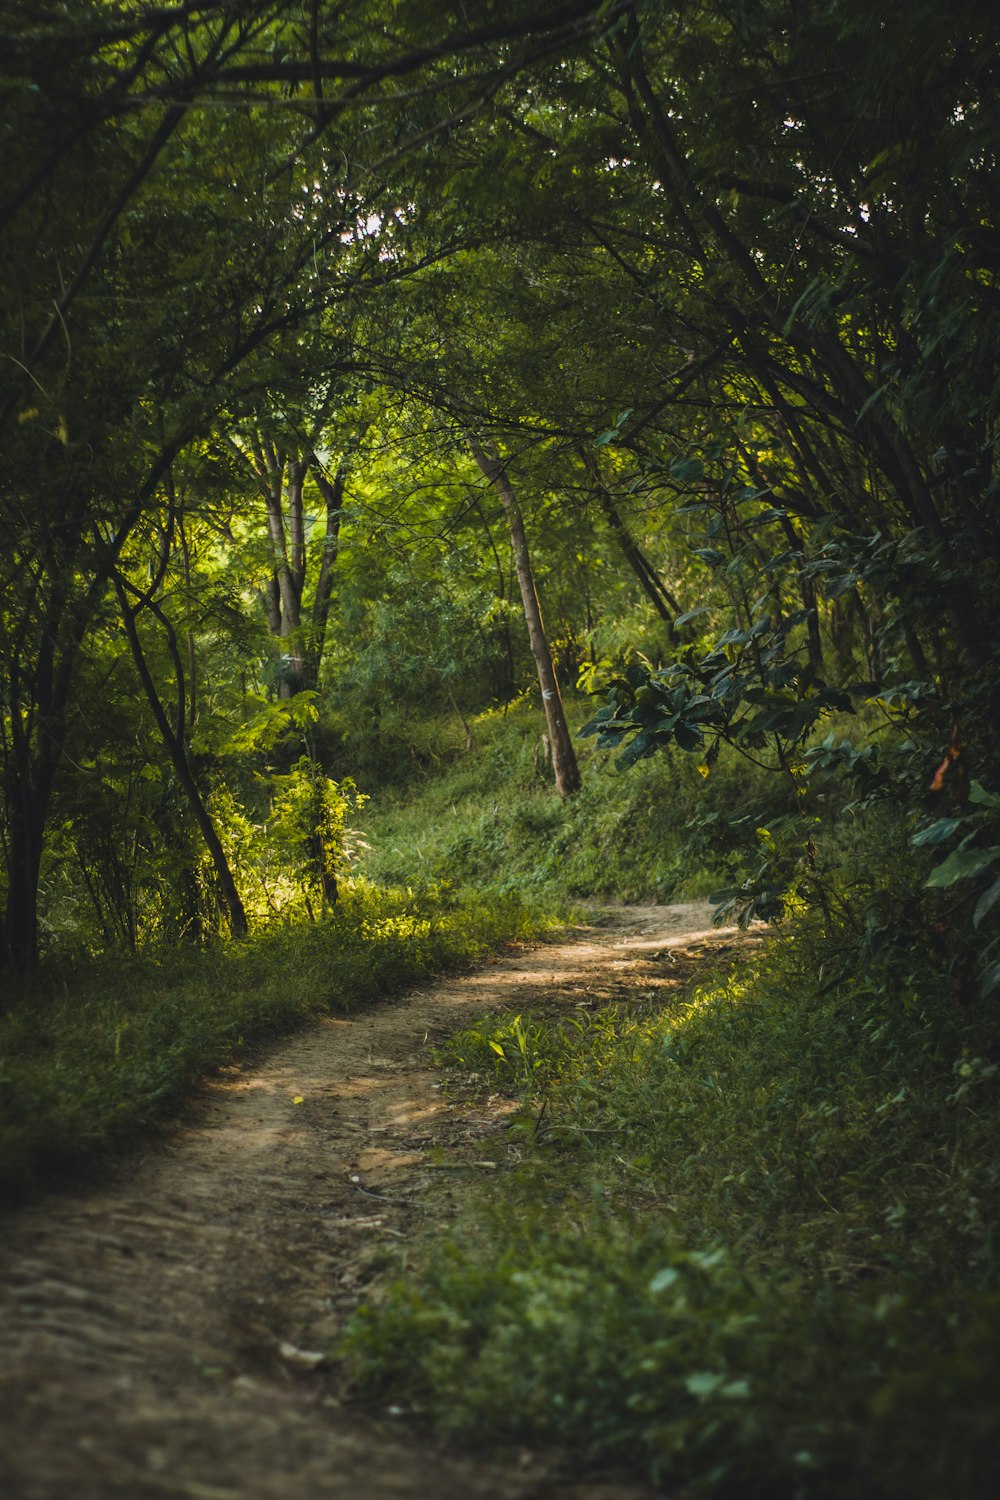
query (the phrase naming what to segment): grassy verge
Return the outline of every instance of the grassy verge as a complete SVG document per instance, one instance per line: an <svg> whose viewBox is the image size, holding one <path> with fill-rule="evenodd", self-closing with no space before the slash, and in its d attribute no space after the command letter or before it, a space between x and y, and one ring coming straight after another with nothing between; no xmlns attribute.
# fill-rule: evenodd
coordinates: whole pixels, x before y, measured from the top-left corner
<svg viewBox="0 0 1000 1500"><path fill-rule="evenodd" d="M440 888L381 890L359 881L326 921L267 932L247 942L135 960L107 958L41 972L7 998L0 1024L0 1194L15 1197L44 1174L74 1166L128 1143L169 1116L204 1073L230 1060L245 1045L282 1034L315 1013L347 1011L389 994L432 972L464 964L506 941L544 925L514 896L454 894Z"/></svg>
<svg viewBox="0 0 1000 1500"><path fill-rule="evenodd" d="M466 1440L558 1444L583 1465L614 1463L646 1473L678 1494L720 1497L876 1497L981 1500L996 1493L1000 1375L1000 1291L995 1236L1000 1189L1000 1040L992 1008L960 1008L927 976L894 992L850 970L836 932L799 937L705 983L665 1013L651 1018L607 1011L581 1026L495 1016L455 1038L447 1059L461 1075L520 1092L524 1105L506 1156L510 1168L466 1213L447 1244L429 1247L423 1269L356 1316L344 1348L359 1392L413 1408Z"/></svg>
<svg viewBox="0 0 1000 1500"><path fill-rule="evenodd" d="M546 901L673 901L703 897L726 883L745 863L756 825L788 812L793 800L788 784L725 751L707 779L691 754L661 755L623 772L605 752L594 753L591 740L576 740L584 786L576 797L563 803L555 794L550 770L541 754L541 716L531 703L521 704L481 715L475 722L476 747L470 754L451 753L430 776L404 788L373 787L364 822L373 847L361 866L367 876L383 884L406 881L415 875L477 885L486 877L500 888L528 893ZM594 712L592 700L569 699L568 714L577 727Z"/></svg>

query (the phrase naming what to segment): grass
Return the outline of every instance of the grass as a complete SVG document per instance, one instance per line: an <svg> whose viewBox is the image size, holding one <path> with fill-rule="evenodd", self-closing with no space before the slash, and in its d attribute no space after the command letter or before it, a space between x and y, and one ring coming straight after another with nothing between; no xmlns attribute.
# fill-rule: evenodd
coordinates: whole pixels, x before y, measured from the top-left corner
<svg viewBox="0 0 1000 1500"><path fill-rule="evenodd" d="M523 1097L526 1123L546 1108L541 1128L514 1132L505 1174L469 1206L446 1243L429 1246L421 1269L357 1315L344 1347L359 1393L409 1407L465 1441L555 1443L583 1467L611 1463L644 1473L681 1496L762 1497L985 1500L994 1494L1000 1445L1000 1280L995 1239L1000 1190L1000 1035L991 1007L959 1008L931 973L893 995L845 957L846 934L804 926L793 943L770 942L765 953L705 982L656 1017L608 1010L583 1025L552 1026L535 1017L490 1017L454 1038L441 1061Z"/></svg>
<svg viewBox="0 0 1000 1500"><path fill-rule="evenodd" d="M451 753L434 774L407 787L366 788L372 797L363 822L373 848L360 867L374 881L393 883L419 876L520 891L553 903L583 900L631 902L695 899L710 894L742 867L755 825L790 810L790 793L779 777L765 773L725 752L707 780L699 771L696 757L679 752L656 757L622 773L608 754L593 751L591 740L575 741L583 778L583 790L570 801L560 802L541 754L541 718L536 706L525 702L484 714L475 721L476 748L471 754ZM567 712L577 728L593 713L592 700L570 699Z"/></svg>
<svg viewBox="0 0 1000 1500"><path fill-rule="evenodd" d="M815 826L810 881L825 891L793 933L651 1013L648 1001L558 1023L530 1014L487 1016L454 1037L439 1055L455 1086L505 1091L520 1099L488 1186L465 1197L455 1228L408 1255L407 1276L358 1313L340 1350L359 1395L404 1408L476 1448L524 1443L561 1447L570 1466L626 1469L652 1478L677 1496L727 1500L987 1500L999 1472L1000 1280L995 1240L1000 1187L1000 1031L992 1005L967 998L941 953L950 913L920 897L931 856L911 848L908 815L885 807ZM265 933L248 942L131 961L106 959L42 971L0 1020L0 1189L14 1196L49 1174L98 1159L170 1119L200 1076L317 1013L348 1011L531 930L544 920L529 913L581 901L692 899L741 877L756 833L790 814L786 786L723 754L707 779L691 755L661 755L622 774L605 755L582 755L584 789L568 804L554 796L540 753L540 718L524 704L476 720L474 752L443 746L434 776L368 789L371 852L333 919ZM810 792L810 818L835 793ZM798 822L788 837L793 854L804 843ZM480 888L458 896L444 881Z"/></svg>
<svg viewBox="0 0 1000 1500"><path fill-rule="evenodd" d="M327 920L262 933L250 941L158 955L155 959L102 958L44 969L9 995L0 1024L0 1194L15 1198L47 1175L79 1166L127 1145L172 1116L202 1076L238 1055L245 1046L277 1037L319 1013L344 1013L396 992L425 975L471 962L490 950L545 924L514 896L461 894L442 888L379 890L359 880Z"/></svg>
<svg viewBox="0 0 1000 1500"><path fill-rule="evenodd" d="M435 773L400 786L369 787L373 797L363 819L372 847L333 919L263 933L246 944L158 951L146 958L73 959L65 952L13 992L0 1021L0 1192L15 1196L46 1174L98 1158L170 1118L199 1078L254 1042L278 1035L316 1011L343 1010L392 991L437 968L465 961L531 924L525 910L565 913L576 900L668 900L706 894L739 866L747 828L784 800L777 782L720 764L705 783L691 756L661 757L623 774L581 740L584 789L571 803L558 800L542 758L539 710L524 702L477 718L475 751L463 754L453 725L423 724L428 758L436 742ZM591 700L576 699L569 706L577 725L591 713ZM452 886L467 891L460 900L446 893Z"/></svg>

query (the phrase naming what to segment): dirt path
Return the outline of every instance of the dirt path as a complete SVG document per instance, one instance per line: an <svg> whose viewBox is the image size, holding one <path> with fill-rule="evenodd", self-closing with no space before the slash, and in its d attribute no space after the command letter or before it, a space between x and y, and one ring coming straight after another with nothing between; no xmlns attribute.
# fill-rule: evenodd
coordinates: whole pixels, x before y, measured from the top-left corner
<svg viewBox="0 0 1000 1500"><path fill-rule="evenodd" d="M563 1484L541 1458L514 1452L504 1465L458 1458L401 1435L390 1416L374 1419L339 1405L330 1380L310 1356L327 1347L383 1262L386 1249L448 1211L447 1195L433 1189L447 1173L467 1180L503 1121L502 1105L448 1103L429 1062L426 1046L489 1009L592 1006L674 987L731 934L711 930L707 905L623 909L606 925L497 960L476 974L446 981L349 1020L328 1020L301 1034L252 1070L235 1071L206 1085L182 1127L99 1182L48 1196L15 1215L0 1229L0 1496L19 1500L392 1500L418 1496L433 1500L641 1499L645 1490L614 1484Z"/></svg>

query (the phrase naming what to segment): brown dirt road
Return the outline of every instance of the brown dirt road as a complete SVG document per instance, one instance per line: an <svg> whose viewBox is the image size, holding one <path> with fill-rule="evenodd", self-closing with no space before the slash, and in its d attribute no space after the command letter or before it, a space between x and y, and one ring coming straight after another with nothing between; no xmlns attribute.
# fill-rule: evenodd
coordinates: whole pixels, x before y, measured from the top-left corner
<svg viewBox="0 0 1000 1500"><path fill-rule="evenodd" d="M557 1465L543 1456L511 1452L508 1462L482 1462L401 1433L391 1416L362 1413L339 1403L331 1379L311 1356L328 1348L384 1261L386 1244L397 1245L450 1213L441 1181L467 1182L503 1125L503 1101L449 1101L428 1056L428 1045L488 1010L594 1006L669 990L689 976L710 950L734 941L731 932L711 930L708 906L692 905L621 909L601 926L575 930L537 948L515 950L470 975L445 980L347 1020L322 1020L251 1067L232 1070L205 1084L180 1127L95 1181L44 1195L0 1225L0 1495L5 1500L544 1500L642 1500L650 1491L611 1481L560 1483Z"/></svg>

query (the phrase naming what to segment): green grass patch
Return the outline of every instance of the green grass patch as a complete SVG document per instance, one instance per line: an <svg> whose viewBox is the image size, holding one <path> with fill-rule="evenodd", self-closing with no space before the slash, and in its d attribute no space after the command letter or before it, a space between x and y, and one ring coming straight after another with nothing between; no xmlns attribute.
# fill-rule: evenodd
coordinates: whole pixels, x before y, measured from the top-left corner
<svg viewBox="0 0 1000 1500"><path fill-rule="evenodd" d="M992 1008L962 1009L930 978L891 994L843 960L842 935L802 930L648 1017L620 1008L571 1026L524 1016L491 1016L452 1039L445 1059L464 1078L521 1095L523 1128L512 1129L507 1171L469 1207L447 1243L430 1246L422 1269L356 1316L344 1347L359 1392L412 1407L465 1440L556 1444L584 1465L612 1463L646 1473L678 1494L720 1497L987 1497L996 1493L1000 1375L1000 1286L995 1239L1000 1189L1000 1032Z"/></svg>
<svg viewBox="0 0 1000 1500"><path fill-rule="evenodd" d="M794 800L789 784L725 751L708 777L699 772L697 757L680 752L663 754L623 772L609 754L593 751L592 740L576 740L584 787L566 803L557 798L542 750L542 717L529 702L481 715L475 724L476 746L469 754L454 754L427 779L417 779L405 789L365 787L372 794L362 822L372 847L360 866L372 879L388 884L419 876L479 885L485 878L500 888L532 894L545 901L669 902L706 896L738 873L754 846L754 827L789 811ZM569 699L566 710L577 728L593 713L593 701Z"/></svg>
<svg viewBox="0 0 1000 1500"><path fill-rule="evenodd" d="M15 1196L48 1173L80 1164L133 1141L172 1114L204 1073L231 1060L244 1046L278 1036L316 1014L343 1013L394 993L426 975L473 961L505 941L538 931L546 922L513 895L459 893L442 887L385 890L360 881L345 890L336 911L323 921L267 931L245 943L163 953L148 959L106 958L43 969L8 995L0 1025L0 1192Z"/></svg>

